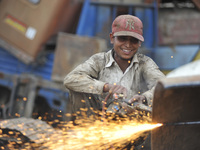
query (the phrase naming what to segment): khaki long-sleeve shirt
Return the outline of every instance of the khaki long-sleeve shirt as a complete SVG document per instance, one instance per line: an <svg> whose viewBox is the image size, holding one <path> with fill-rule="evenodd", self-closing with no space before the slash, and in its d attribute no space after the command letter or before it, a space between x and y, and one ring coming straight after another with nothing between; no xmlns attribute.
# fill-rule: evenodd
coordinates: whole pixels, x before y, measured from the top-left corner
<svg viewBox="0 0 200 150"><path fill-rule="evenodd" d="M113 57L113 50L109 50L111 51L96 54L90 57L87 61L82 64L78 66L64 78L64 84L67 88L76 92L98 94L101 101L105 98L105 93L103 93L103 87L105 83L113 84L115 83L123 86L127 88L128 90L127 98L129 99L133 97L134 95L139 94L144 95L147 99L148 105L152 105L152 103L154 88L158 79L166 77L159 69L152 59L142 54L136 53L133 58L129 66L123 74L122 70L121 70L118 65L115 61Z"/></svg>

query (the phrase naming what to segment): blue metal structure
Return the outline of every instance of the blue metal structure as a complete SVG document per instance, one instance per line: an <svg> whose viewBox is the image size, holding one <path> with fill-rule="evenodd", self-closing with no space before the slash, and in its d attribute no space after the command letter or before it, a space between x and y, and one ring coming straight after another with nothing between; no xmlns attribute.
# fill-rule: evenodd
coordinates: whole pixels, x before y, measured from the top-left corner
<svg viewBox="0 0 200 150"><path fill-rule="evenodd" d="M12 55L6 50L1 47L0 48L0 71L9 74L17 74L28 73L33 74L42 78L49 80L51 80L52 68L53 68L54 54L53 52L51 53L46 54L45 59L45 63L41 65L35 65L33 64L27 65L22 62L18 59Z"/></svg>

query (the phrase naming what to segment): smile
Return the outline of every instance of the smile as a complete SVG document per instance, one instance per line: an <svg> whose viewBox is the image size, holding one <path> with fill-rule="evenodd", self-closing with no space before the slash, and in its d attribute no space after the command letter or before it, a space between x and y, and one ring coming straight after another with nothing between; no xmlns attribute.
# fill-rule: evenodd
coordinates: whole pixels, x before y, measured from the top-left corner
<svg viewBox="0 0 200 150"><path fill-rule="evenodd" d="M122 49L123 52L128 53L132 51L133 50L130 50Z"/></svg>

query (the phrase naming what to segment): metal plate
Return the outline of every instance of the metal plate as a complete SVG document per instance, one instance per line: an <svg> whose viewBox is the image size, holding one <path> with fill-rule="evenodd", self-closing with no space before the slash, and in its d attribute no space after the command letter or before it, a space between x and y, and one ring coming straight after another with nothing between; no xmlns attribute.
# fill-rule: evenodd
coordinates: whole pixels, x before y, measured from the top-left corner
<svg viewBox="0 0 200 150"><path fill-rule="evenodd" d="M183 124L181 125L176 123L185 122L191 122L200 121L200 108L199 110L200 102L200 76L191 76L189 77L169 78L159 81L156 87L154 95L153 107L152 118L153 123L163 123L165 124L161 127L152 131L152 149L155 150L167 149L180 150L189 150L187 149L193 150L200 149L199 141L200 135L200 124Z"/></svg>
<svg viewBox="0 0 200 150"><path fill-rule="evenodd" d="M152 146L151 150L199 150L200 148L199 140L200 138L200 125L190 125L184 126L186 125L181 126L177 125L178 126L163 126L157 129L153 130L153 131L151 135L152 137L151 141L152 140L151 146Z"/></svg>

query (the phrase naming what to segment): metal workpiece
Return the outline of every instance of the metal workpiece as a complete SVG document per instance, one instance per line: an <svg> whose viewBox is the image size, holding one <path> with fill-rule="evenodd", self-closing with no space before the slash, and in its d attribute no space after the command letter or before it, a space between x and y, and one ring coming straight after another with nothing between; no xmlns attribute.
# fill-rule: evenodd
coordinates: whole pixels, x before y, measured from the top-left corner
<svg viewBox="0 0 200 150"><path fill-rule="evenodd" d="M126 100L121 100L124 102L130 105L130 107L131 105L133 109L140 111L144 111L150 113L152 113L152 107L150 107L144 104L136 102L132 103L129 103L128 100L124 99Z"/></svg>
<svg viewBox="0 0 200 150"><path fill-rule="evenodd" d="M138 103L133 104L135 105L135 109L140 111L144 111L150 113L152 113L152 107L147 106L144 104Z"/></svg>
<svg viewBox="0 0 200 150"><path fill-rule="evenodd" d="M109 104L108 108L106 109L107 115L117 115L121 117L123 117L132 116L132 115L136 117L138 115L142 117L143 116L147 116L149 118L148 121L152 120L151 119L152 108L144 104L136 102L132 103L129 102L129 99L125 99L123 95L122 94L118 95L114 94L113 97L114 97L113 101ZM123 103L129 104L125 106L124 105ZM129 108L129 111L132 110L132 112L128 112L128 110ZM126 108L123 107L128 107Z"/></svg>
<svg viewBox="0 0 200 150"><path fill-rule="evenodd" d="M153 108L152 112L153 116L152 121L156 123L158 122L163 123L181 122L200 121L200 108L199 110L200 103L199 98L200 100L200 76L189 76L191 77L168 78L158 81L155 90L153 104Z"/></svg>
<svg viewBox="0 0 200 150"><path fill-rule="evenodd" d="M195 150L200 149L199 139L200 137L200 108L199 110L200 104L200 76L190 76L186 77L172 78L167 78L159 81L156 86L154 96L153 106L152 113L152 123L161 123L164 125L156 129L152 130L152 134L151 141L152 150L172 150L170 149L177 150Z"/></svg>
<svg viewBox="0 0 200 150"><path fill-rule="evenodd" d="M124 102L134 109L140 111L145 111L146 113L149 112L147 113L152 113L152 107L150 107L142 103L137 102L131 103L130 104L129 99L126 99L123 94L114 94L113 96L115 100L115 101Z"/></svg>

